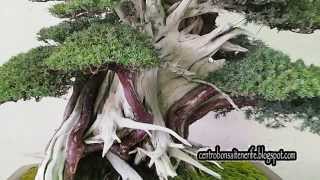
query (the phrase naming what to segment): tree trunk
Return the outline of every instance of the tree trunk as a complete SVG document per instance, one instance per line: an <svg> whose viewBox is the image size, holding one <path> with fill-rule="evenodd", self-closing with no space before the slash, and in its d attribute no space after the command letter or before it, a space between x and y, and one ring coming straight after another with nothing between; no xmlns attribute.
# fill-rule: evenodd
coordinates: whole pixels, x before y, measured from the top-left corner
<svg viewBox="0 0 320 180"><path fill-rule="evenodd" d="M46 157L39 169L36 180L85 180L118 179L119 175L124 179L134 180L147 179L164 179L177 176L172 158L192 164L207 173L218 178L220 176L196 161L194 155L197 149L183 138L187 138L189 125L202 117L210 111L222 109L238 108L235 102L212 84L198 80L223 66L224 60L220 60L210 63L209 59L213 58L218 50L244 52L248 50L227 41L245 32L232 26L219 27L215 24L215 20L221 10L210 1L203 2L184 0L177 4L174 0L168 16L164 11L160 0L131 0L135 8L135 17L129 17L123 9L121 2L115 10L123 22L128 23L153 37L155 47L160 52L161 67L141 70L130 70L115 64L106 65L108 70L91 76L83 86L81 92L76 89L66 109L65 118L61 127L54 136L48 147ZM151 168L147 167L147 161L150 161ZM212 20L212 24L207 23Z"/></svg>

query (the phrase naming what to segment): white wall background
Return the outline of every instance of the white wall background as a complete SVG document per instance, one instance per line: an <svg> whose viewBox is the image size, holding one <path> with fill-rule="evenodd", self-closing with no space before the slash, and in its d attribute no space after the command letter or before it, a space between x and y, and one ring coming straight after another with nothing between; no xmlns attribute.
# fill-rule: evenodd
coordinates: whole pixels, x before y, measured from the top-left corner
<svg viewBox="0 0 320 180"><path fill-rule="evenodd" d="M320 157L316 153L320 152L320 136L305 132L298 131L293 128L287 128L278 130L268 129L258 123L245 120L244 116L240 113L233 113L223 119L215 119L211 114L191 127L191 139L195 140L201 143L213 146L218 144L225 148L229 148L236 147L245 149L249 145L265 144L269 150L276 150L280 148L287 150L294 150L298 151L298 162L286 162L280 163L273 169L286 180L299 180L303 179L310 180L320 179L319 169L320 161ZM13 103L7 103L0 106L0 179L6 179L14 170L23 165L41 161L36 156L41 154L50 136L61 121L61 117L66 100L54 98L45 98L39 103L32 101ZM16 54L27 50L40 44L36 40L36 32L42 27L49 26L58 22L58 20L49 15L47 11L48 4L42 3L32 3L25 0L0 1L0 64L4 63L9 57ZM302 58L309 63L313 63L320 64L320 32L310 35L302 35L289 32L278 32L274 30L270 31L267 27L259 31L259 27L250 24L249 29L273 47L281 50L289 54L294 58Z"/></svg>

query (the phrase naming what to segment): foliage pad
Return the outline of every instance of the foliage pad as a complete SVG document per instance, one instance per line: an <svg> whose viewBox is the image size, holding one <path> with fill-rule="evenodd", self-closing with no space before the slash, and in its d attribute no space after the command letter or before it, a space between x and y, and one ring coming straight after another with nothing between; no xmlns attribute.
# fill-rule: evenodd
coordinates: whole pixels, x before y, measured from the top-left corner
<svg viewBox="0 0 320 180"><path fill-rule="evenodd" d="M91 67L96 68L107 63L116 63L133 68L142 67L149 67L157 64L157 56L148 37L134 30L130 27L126 25L106 23L107 24L94 24L87 29L73 34L72 36L68 37L64 43L56 49L56 51L47 59L47 63L51 68L59 70L72 71L86 70Z"/></svg>
<svg viewBox="0 0 320 180"><path fill-rule="evenodd" d="M259 105L256 109L247 111L247 116L254 116L257 121L263 122L266 120L273 120L270 122L266 125L275 128L284 126L287 122L297 119L297 118L303 120L300 129L303 130L307 129L311 132L315 133L320 135L320 96L315 98L308 98L298 99L291 101L261 101Z"/></svg>
<svg viewBox="0 0 320 180"><path fill-rule="evenodd" d="M246 43L245 46L250 50L248 54L241 58L233 57L227 63L224 68L214 73L211 73L208 80L216 85L232 96L241 96L247 98L252 98L257 100L257 106L247 112L249 116L254 116L255 119L261 122L268 120L272 120L268 125L272 127L282 127L286 122L294 120L298 118L303 120L301 129L309 128L312 132L320 134L320 67L312 65L307 67L301 59L293 63L288 56L280 52L267 47L260 42L255 41L248 45L248 40L242 39L242 44Z"/></svg>
<svg viewBox="0 0 320 180"><path fill-rule="evenodd" d="M93 24L100 24L108 22L114 22L118 19L113 15L109 15L103 19L99 18L88 18L86 17L80 18L75 21L69 20L64 21L57 25L45 28L42 28L38 33L38 40L42 41L47 42L50 40L54 41L58 43L63 43L66 39L66 38L70 36L74 33L88 28Z"/></svg>
<svg viewBox="0 0 320 180"><path fill-rule="evenodd" d="M25 100L34 97L38 99L45 96L59 96L65 93L71 83L69 75L56 71L50 70L44 62L44 59L48 57L52 53L53 49L52 47L39 47L33 49L26 53L23 53L11 58L7 63L3 64L0 68L0 103L8 101L16 101L20 99L24 99Z"/></svg>
<svg viewBox="0 0 320 180"><path fill-rule="evenodd" d="M258 96L269 101L288 100L302 98L311 98L320 96L320 68L312 65L313 66L307 67L301 59L295 62L291 62L288 56L280 52L267 47L261 47L250 53L242 60L228 62L223 69L210 75L209 80L219 86L219 87L235 96Z"/></svg>
<svg viewBox="0 0 320 180"><path fill-rule="evenodd" d="M310 33L317 29L320 29L320 0L244 0L234 0L223 2L225 3L229 3L232 11L240 11L245 13L247 20L262 23L273 28L277 28L280 30L291 30L303 33Z"/></svg>
<svg viewBox="0 0 320 180"><path fill-rule="evenodd" d="M50 7L50 12L54 15L58 17L72 17L76 16L81 13L85 13L88 15L98 13L107 12L109 8L110 8L119 0L72 0L64 3L60 3L55 5L51 8Z"/></svg>

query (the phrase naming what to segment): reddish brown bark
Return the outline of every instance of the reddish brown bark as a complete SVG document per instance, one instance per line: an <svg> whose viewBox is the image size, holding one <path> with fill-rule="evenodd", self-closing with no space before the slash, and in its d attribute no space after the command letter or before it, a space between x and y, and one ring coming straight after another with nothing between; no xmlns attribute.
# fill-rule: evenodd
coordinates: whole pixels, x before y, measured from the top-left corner
<svg viewBox="0 0 320 180"><path fill-rule="evenodd" d="M210 99L212 97L220 93L210 86L205 85L201 85L189 92L180 99L169 108L167 115L167 125L169 128L174 130L181 135L187 138L188 134L188 130L190 125L204 116L211 111L216 111L220 110L231 111L233 107L227 100L222 98L218 99L214 98ZM257 101L244 97L240 98L234 98L235 103L240 107L249 106L255 106Z"/></svg>
<svg viewBox="0 0 320 180"><path fill-rule="evenodd" d="M129 150L124 152L121 152L122 149L127 150L127 148L134 146L129 144L128 144L124 147L121 146L123 145L115 144L111 147L110 151L115 154L116 154L121 158L125 160L127 160L129 159L129 155L128 154ZM104 144L102 143L97 143L93 144L86 144L85 147L83 154L83 158L84 157L92 153L101 152L101 154L104 146Z"/></svg>
<svg viewBox="0 0 320 180"><path fill-rule="evenodd" d="M65 122L69 118L73 111L75 107L79 97L82 87L82 83L79 82L74 85L73 84L73 89L72 94L67 104L64 112L63 119L61 123L50 140L48 144L47 144L45 149L47 150L51 142L53 137L55 137L56 133L60 130Z"/></svg>
<svg viewBox="0 0 320 180"><path fill-rule="evenodd" d="M83 137L89 125L93 119L94 114L93 113L94 108L94 104L97 94L100 85L105 75L105 74L101 73L92 77L88 81L84 86L81 92L80 98L82 98L80 102L82 102L81 106L81 110L80 117L76 124L73 128L68 138L67 145L67 156L65 170L65 176L67 180L73 180L76 172L77 168L79 162L82 157L85 150L85 146L83 141Z"/></svg>
<svg viewBox="0 0 320 180"><path fill-rule="evenodd" d="M227 112L232 110L234 109L232 105L225 99L213 99L208 101L203 104L189 117L188 122L189 125L195 122L203 117L211 111L217 111L222 110ZM233 98L233 100L238 107L240 108L248 106L256 106L257 102L256 100L244 97L240 97L236 98Z"/></svg>
<svg viewBox="0 0 320 180"><path fill-rule="evenodd" d="M123 87L125 97L133 112L135 120L140 122L147 123L153 123L153 116L148 112L146 110L143 104L139 98L135 88L135 78L136 72L128 70L121 66L116 64L109 64L107 68L113 71L117 74L121 84ZM128 159L129 157L128 152L135 146L141 142L145 139L146 135L145 131L139 130L134 130L124 137L121 144L116 143L112 146L110 150L114 153L118 155L123 159ZM103 149L103 144L95 144L91 145L86 145L85 149L80 149L82 155L86 155L93 152L100 151ZM78 151L75 148L74 151ZM80 157L76 157L77 159ZM76 153L79 154L81 153Z"/></svg>
<svg viewBox="0 0 320 180"><path fill-rule="evenodd" d="M151 114L148 112L146 110L141 101L138 97L138 95L134 86L135 74L135 73L128 70L120 69L117 71L116 71L120 81L123 87L124 92L126 99L132 110L137 121L145 123L151 123L153 122L153 118Z"/></svg>
<svg viewBox="0 0 320 180"><path fill-rule="evenodd" d="M75 107L79 96L82 89L83 84L79 82L77 82L73 85L73 89L72 94L66 106L66 107L63 117L63 121L65 121L69 118L73 111Z"/></svg>
<svg viewBox="0 0 320 180"><path fill-rule="evenodd" d="M109 68L116 72L123 88L126 99L132 110L136 121L153 124L153 117L145 108L138 96L138 94L135 88L135 72L126 69L118 65L112 64L113 65L109 65ZM128 159L128 154L131 149L145 139L147 135L145 131L141 130L134 130L128 135L124 137L121 144L114 144L111 149L114 152L124 159Z"/></svg>
<svg viewBox="0 0 320 180"><path fill-rule="evenodd" d="M211 97L212 97L218 94L216 90L209 86L205 85L201 85L189 92L185 95L179 100L170 107L166 116L167 127L175 131L179 134L184 136L186 135L185 128L184 127L188 125L187 122L189 118L200 105Z"/></svg>

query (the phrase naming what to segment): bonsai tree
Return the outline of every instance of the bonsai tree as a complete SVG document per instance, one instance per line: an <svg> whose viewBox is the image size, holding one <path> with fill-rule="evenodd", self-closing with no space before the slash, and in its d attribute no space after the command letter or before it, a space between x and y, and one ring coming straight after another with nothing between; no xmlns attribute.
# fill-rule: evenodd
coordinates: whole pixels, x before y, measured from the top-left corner
<svg viewBox="0 0 320 180"><path fill-rule="evenodd" d="M188 127L211 111L222 114L235 110L247 112L250 117L260 120L274 119L269 125L276 127L282 126L284 122L299 118L303 119L302 128L307 128L315 133L320 133L320 68L312 65L307 67L302 60L293 62L287 55L268 47L260 41L252 39L248 33L236 25L219 25L216 21L220 14L227 11L242 14L248 22L253 22L281 30L288 30L300 33L311 33L320 27L320 0L314 0L133 0L68 0L54 4L49 12L63 20L60 24L40 30L37 38L45 44L14 57L0 67L0 102L34 99L38 100L47 96L59 97L72 88L72 94L67 104L61 125L48 144L45 157L38 169L36 180L111 179L137 180L144 179L193 178L192 166L215 178L221 178L222 169L218 173L207 163L197 162L195 154L201 146L188 141ZM41 2L50 0L33 0ZM212 162L219 168L219 164Z"/></svg>

